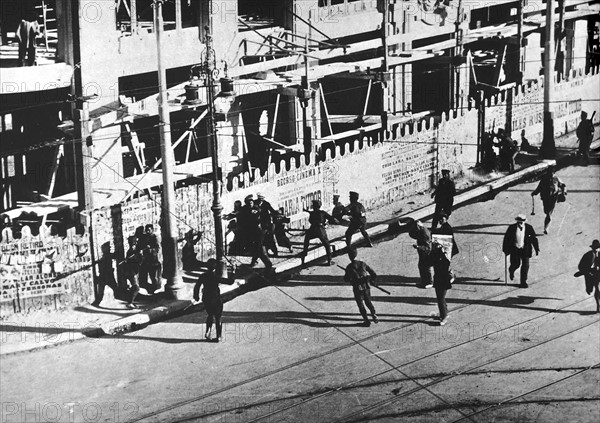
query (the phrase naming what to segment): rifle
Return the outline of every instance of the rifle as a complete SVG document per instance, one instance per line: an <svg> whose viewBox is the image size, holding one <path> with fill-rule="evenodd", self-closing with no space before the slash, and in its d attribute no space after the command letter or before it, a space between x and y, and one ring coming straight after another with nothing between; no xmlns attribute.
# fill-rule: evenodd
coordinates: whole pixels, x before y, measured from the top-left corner
<svg viewBox="0 0 600 423"><path fill-rule="evenodd" d="M370 280L370 284L376 288L380 290L389 295L391 295L391 293L385 289L375 284L373 284ZM345 270L346 269L339 265L337 265L339 268L345 271Z"/></svg>

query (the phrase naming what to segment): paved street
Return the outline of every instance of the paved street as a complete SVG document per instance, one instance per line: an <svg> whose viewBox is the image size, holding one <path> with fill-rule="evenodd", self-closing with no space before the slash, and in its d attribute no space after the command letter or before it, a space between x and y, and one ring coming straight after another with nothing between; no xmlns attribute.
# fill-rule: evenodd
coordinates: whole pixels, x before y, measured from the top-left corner
<svg viewBox="0 0 600 423"><path fill-rule="evenodd" d="M431 316L437 312L434 290L417 289L418 273L413 242L405 233L379 242L371 249L359 249L359 256L379 273L379 282L391 295L371 289L381 323L364 328L349 286L342 281L343 271L336 266L313 266L275 285L243 295L225 304L223 343L206 343L202 338L205 314L194 314L160 323L123 336L93 339L1 359L2 422L24 421L265 422L354 422L363 421L450 422L463 421L600 422L600 322L592 296L586 295L582 278L573 278L579 260L593 240L600 238L600 166L566 168L558 173L569 190L567 203L557 205L549 235L541 235L544 218L541 201L536 197L536 215L531 217L531 192L538 182L518 185L498 195L494 200L458 209L451 218L461 252L452 265L459 278L448 295L449 323L441 328ZM517 287L519 277L505 286L502 236L517 214L525 212L540 237L540 256L532 260L528 290ZM334 261L345 268L349 259L339 255Z"/></svg>

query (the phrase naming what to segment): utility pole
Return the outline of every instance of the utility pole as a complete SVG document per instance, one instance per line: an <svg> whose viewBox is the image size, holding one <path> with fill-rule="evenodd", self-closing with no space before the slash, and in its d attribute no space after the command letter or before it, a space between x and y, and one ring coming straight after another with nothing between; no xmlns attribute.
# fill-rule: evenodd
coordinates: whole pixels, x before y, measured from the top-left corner
<svg viewBox="0 0 600 423"><path fill-rule="evenodd" d="M459 0L457 8L457 15L455 23L455 31L456 45L452 59L454 62L452 65L454 73L453 90L454 100L451 99L451 108L457 109L462 106L461 101L460 75L462 62L463 50L463 33L461 28L463 11L462 8L462 0Z"/></svg>
<svg viewBox="0 0 600 423"><path fill-rule="evenodd" d="M215 94L215 87L214 76L216 68L215 57L215 53L212 46L212 36L210 26L206 26L206 53L204 66L206 75L207 101L208 113L208 129L210 132L212 168L213 204L211 208L214 218L215 250L217 265L215 272L218 278L223 280L228 279L228 270L224 258L224 241L222 223L222 212L223 208L220 199L220 193L221 177L219 169L218 146L218 142L216 130L214 106Z"/></svg>
<svg viewBox="0 0 600 423"><path fill-rule="evenodd" d="M556 155L556 149L554 135L553 109L552 105L553 99L555 62L554 51L554 0L547 0L546 17L546 36L544 54L544 125L543 138L540 152L540 156L544 159L555 159Z"/></svg>
<svg viewBox="0 0 600 423"><path fill-rule="evenodd" d="M166 70L162 61L161 46L163 27L162 4L164 0L154 0L153 4L154 14L154 28L156 35L157 46L158 78L159 92L158 96L159 116L159 127L162 165L163 193L162 198L162 221L161 230L163 254L163 273L167 280L164 292L171 298L178 299L183 285L181 266L181 261L178 254L177 241L178 236L175 212L175 193L173 177L174 158L171 142L171 136L170 115L167 96L166 75Z"/></svg>
<svg viewBox="0 0 600 423"><path fill-rule="evenodd" d="M519 52L518 61L517 84L522 84L523 80L524 70L524 38L523 34L524 14L523 6L525 0L519 0L518 7L517 37L518 42L518 46Z"/></svg>
<svg viewBox="0 0 600 423"><path fill-rule="evenodd" d="M304 58L305 74L302 78L301 83L301 89L300 103L302 110L303 134L303 142L305 159L313 163L314 152L314 148L312 140L312 128L309 124L308 119L308 109L310 106L311 98L310 94L309 73L309 60L308 56L309 52L308 40L308 36L305 36L305 56Z"/></svg>

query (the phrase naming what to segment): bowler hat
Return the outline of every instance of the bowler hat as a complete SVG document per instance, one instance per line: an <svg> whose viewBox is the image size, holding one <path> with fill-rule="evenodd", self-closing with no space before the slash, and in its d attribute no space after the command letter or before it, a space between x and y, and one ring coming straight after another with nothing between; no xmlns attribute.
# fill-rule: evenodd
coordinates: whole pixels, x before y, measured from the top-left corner
<svg viewBox="0 0 600 423"><path fill-rule="evenodd" d="M354 191L350 191L349 194L352 197L359 197L359 194L358 193Z"/></svg>
<svg viewBox="0 0 600 423"><path fill-rule="evenodd" d="M594 239L590 247L593 249L597 249L600 248L600 241L596 239L595 241Z"/></svg>
<svg viewBox="0 0 600 423"><path fill-rule="evenodd" d="M520 214L516 216L515 219L517 221L525 222L527 220L525 215L524 214Z"/></svg>
<svg viewBox="0 0 600 423"><path fill-rule="evenodd" d="M251 194L247 196L246 196L244 200L245 201L253 200L253 195Z"/></svg>

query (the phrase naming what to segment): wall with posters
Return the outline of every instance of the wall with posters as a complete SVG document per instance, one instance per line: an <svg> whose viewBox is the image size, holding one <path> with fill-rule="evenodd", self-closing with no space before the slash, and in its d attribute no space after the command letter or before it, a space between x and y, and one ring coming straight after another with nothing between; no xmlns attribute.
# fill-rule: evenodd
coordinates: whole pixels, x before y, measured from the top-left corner
<svg viewBox="0 0 600 423"><path fill-rule="evenodd" d="M91 254L88 234L77 234L74 228L68 230L65 237L50 235L51 228L42 226L39 235L33 236L28 227L22 227L21 238L13 239L11 228L5 228L2 232L2 238L0 242L0 310L3 317L17 313L25 313L40 310L54 310L89 302L93 295L93 281L91 267Z"/></svg>
<svg viewBox="0 0 600 423"><path fill-rule="evenodd" d="M527 138L532 145L541 146L543 134L544 89L543 76L537 82L515 88L512 92L506 91L496 96L486 103L485 120L485 131L496 130L500 127L505 128L510 121L512 138L520 141L521 130L525 129ZM588 111L588 119L596 111L594 123L598 123L600 119L600 102L597 95L600 90L600 79L598 75L600 69L596 68L593 73L585 74L581 69L572 72L568 79L555 82L553 93L554 129L555 138L559 137L575 130L580 120L581 110Z"/></svg>
<svg viewBox="0 0 600 423"><path fill-rule="evenodd" d="M312 200L321 199L325 211L333 206L333 194L339 194L344 203L348 203L348 191L360 192L360 200L369 211L432 188L442 168L450 168L455 176L459 176L467 168L475 164L477 115L476 110L468 110L463 114L435 119L395 128L380 140L379 132L367 133L347 143L343 151L340 146L325 146L325 161L306 164L303 156L276 165L272 163L265 173L245 173L232 179L228 185L222 187L221 198L224 214L232 212L235 200L242 200L248 195L262 193L275 209L282 207L291 221L290 228L301 229L308 226L306 209L310 207ZM93 214L94 247L99 257L101 245L109 241L118 262L123 259L127 237L146 224L153 223L158 231L160 220L160 194L152 194L113 207L96 210ZM186 186L176 190L176 213L180 240L191 229L205 232L196 249L199 259L205 260L214 255L214 240L211 184Z"/></svg>

